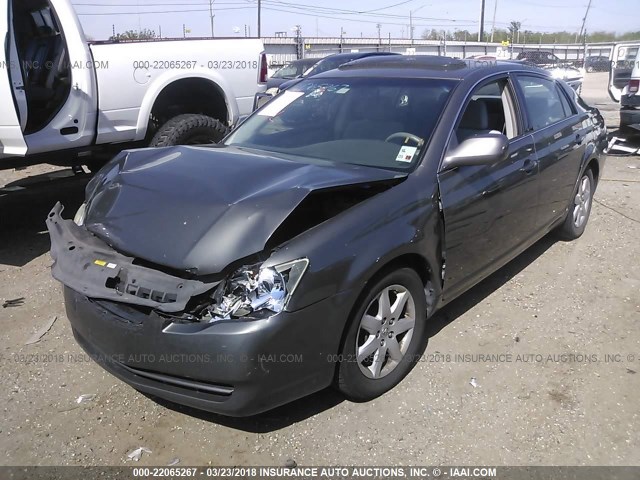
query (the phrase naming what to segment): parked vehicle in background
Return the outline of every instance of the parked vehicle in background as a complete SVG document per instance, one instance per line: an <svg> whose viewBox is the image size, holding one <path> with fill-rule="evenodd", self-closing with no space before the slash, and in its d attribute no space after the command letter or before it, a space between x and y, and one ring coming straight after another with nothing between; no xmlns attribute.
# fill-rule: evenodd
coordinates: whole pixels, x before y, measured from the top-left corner
<svg viewBox="0 0 640 480"><path fill-rule="evenodd" d="M6 39L0 84L0 168L37 163L98 166L116 152L130 146L159 146L217 142L240 117L251 112L255 94L265 88L267 72L266 56L260 39L186 40L88 44L70 0L0 0L0 36Z"/></svg>
<svg viewBox="0 0 640 480"><path fill-rule="evenodd" d="M279 69L268 79L266 92L275 94L282 83L286 81L300 77L322 59L320 58L306 58L304 59L295 60Z"/></svg>
<svg viewBox="0 0 640 480"><path fill-rule="evenodd" d="M306 71L303 75L281 83L277 90L271 89L263 94L256 95L256 100L254 106L254 110L258 109L270 101L277 94L295 85L305 78L309 78L321 73L337 68L346 63L359 59L374 56L400 55L396 53L386 52L351 52L349 53L335 54L325 57L317 62L314 67Z"/></svg>
<svg viewBox="0 0 640 480"><path fill-rule="evenodd" d="M335 69L344 64L355 60L375 56L399 55L400 54L389 52L353 52L349 53L343 53L330 55L317 62L314 67L306 72L303 76L284 83L280 86L280 91L285 90L300 82L304 78L309 78L324 72Z"/></svg>
<svg viewBox="0 0 640 480"><path fill-rule="evenodd" d="M52 242L53 276L63 283L67 313L77 342L103 367L139 390L183 404L234 416L255 414L333 385L351 399L365 402L395 387L420 360L426 345L432 314L554 230L565 239L578 239L587 227L594 193L604 167L606 132L596 109L583 106L575 92L540 69L509 61L484 68L469 61L433 56L390 56L361 59L298 83L250 116L221 145L123 151L88 184L86 200L73 221L61 217L63 207L58 203L46 219ZM163 361L164 356L188 361Z"/></svg>
<svg viewBox="0 0 640 480"><path fill-rule="evenodd" d="M571 87L579 93L581 92L584 76L584 69L575 67L571 62L560 60L556 55L551 52L545 51L532 50L520 52L517 57L517 60L534 65L549 71L554 78L563 80L568 83Z"/></svg>
<svg viewBox="0 0 640 480"><path fill-rule="evenodd" d="M606 56L590 56L585 59L584 63L584 67L587 72L596 72L609 71L611 66L611 60Z"/></svg>
<svg viewBox="0 0 640 480"><path fill-rule="evenodd" d="M613 100L620 103L620 128L622 132L640 134L640 43L627 43L617 44L614 48L612 58L612 67L609 78L609 94Z"/></svg>

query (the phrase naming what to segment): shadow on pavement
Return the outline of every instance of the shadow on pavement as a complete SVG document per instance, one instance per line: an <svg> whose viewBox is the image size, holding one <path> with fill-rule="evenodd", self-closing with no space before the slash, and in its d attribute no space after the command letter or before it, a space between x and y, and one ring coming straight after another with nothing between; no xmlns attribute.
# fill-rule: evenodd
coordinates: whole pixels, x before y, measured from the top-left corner
<svg viewBox="0 0 640 480"><path fill-rule="evenodd" d="M7 265L21 267L48 251L50 247L49 237L45 225L45 217L58 200L65 206L65 216L72 216L84 200L84 189L91 176L87 175L73 175L69 169L51 173L24 178L0 188L0 265Z"/></svg>
<svg viewBox="0 0 640 480"><path fill-rule="evenodd" d="M243 418L233 418L207 412L176 404L172 402L144 394L154 401L172 410L210 422L253 433L266 433L282 429L329 409L347 400L331 387L309 396L295 401L259 415ZM501 287L547 251L556 241L551 235L547 235L512 261L448 305L431 319L428 334L429 338L433 337L449 324Z"/></svg>

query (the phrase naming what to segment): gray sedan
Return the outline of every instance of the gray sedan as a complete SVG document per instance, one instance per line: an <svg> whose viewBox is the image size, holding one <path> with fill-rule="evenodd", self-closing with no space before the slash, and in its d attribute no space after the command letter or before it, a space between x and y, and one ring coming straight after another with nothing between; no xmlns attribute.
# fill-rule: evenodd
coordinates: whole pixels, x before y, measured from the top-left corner
<svg viewBox="0 0 640 480"><path fill-rule="evenodd" d="M125 151L110 162L89 182L85 202L72 221L63 218L59 203L46 219L52 240L53 276L63 283L67 313L77 341L106 369L141 391L198 408L235 416L256 414L333 385L355 402L373 399L397 385L419 360L427 344L427 325L437 311L552 231L564 239L578 239L586 228L595 191L604 165L605 130L599 112L583 103L570 87L543 70L509 62L478 68L471 62L441 57L386 56L363 59L298 83L253 114L219 145Z"/></svg>

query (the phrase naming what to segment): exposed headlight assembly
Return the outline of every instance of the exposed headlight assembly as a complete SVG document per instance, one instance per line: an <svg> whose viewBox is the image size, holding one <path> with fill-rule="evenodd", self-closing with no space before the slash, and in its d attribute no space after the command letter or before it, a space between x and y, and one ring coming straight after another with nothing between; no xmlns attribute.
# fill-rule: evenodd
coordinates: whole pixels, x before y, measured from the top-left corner
<svg viewBox="0 0 640 480"><path fill-rule="evenodd" d="M242 267L236 271L219 284L212 297L213 302L206 310L206 316L201 320L213 322L217 320L249 317L256 318L263 318L283 311L302 278L310 262L305 258L272 267L263 268L260 264Z"/></svg>

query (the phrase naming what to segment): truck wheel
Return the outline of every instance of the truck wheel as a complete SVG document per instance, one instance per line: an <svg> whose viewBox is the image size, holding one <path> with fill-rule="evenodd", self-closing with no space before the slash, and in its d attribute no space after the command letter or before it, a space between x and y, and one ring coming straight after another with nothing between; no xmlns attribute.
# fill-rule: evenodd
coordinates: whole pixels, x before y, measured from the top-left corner
<svg viewBox="0 0 640 480"><path fill-rule="evenodd" d="M180 145L195 145L217 143L228 133L228 129L223 123L218 120L205 115L191 114L183 114L173 118L160 127L150 143L150 147L160 147Z"/></svg>

